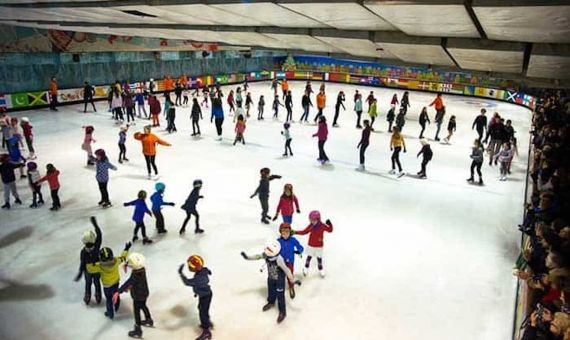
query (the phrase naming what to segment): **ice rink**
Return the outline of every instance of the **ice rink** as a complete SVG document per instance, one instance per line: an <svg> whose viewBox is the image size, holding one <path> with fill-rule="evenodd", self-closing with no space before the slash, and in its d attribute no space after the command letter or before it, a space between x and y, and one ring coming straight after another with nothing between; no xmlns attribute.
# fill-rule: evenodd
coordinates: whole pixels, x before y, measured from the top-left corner
<svg viewBox="0 0 570 340"><path fill-rule="evenodd" d="M234 136L232 120L224 97L224 141L216 141L209 109L204 110L201 139L191 137L190 108L177 108L177 133L167 134L164 130L166 123L161 115L162 127L153 131L173 147L158 147L157 162L162 182L166 183L165 200L175 202L177 206L163 208L168 235L156 236L153 219L146 217L147 230L155 243L145 247L138 241L131 250L146 255L150 295L148 302L156 327L143 329L145 339L193 339L199 334L197 303L190 288L182 285L176 268L194 253L202 255L211 271L213 339L282 339L505 340L511 337L516 281L510 272L518 253L519 233L516 226L521 222L531 112L526 108L490 100L444 95L447 112L441 135L445 136L448 117L457 115L457 130L449 146L430 140L434 154L424 181L414 177L422 161L415 156L420 149L418 114L436 95L432 93L411 92L407 121L403 131L408 152L400 155L404 171L414 175L400 178L387 174L391 167L386 117L392 95L404 91L330 83L326 85L329 139L325 147L332 164L321 166L317 161L316 125L295 123L291 126L293 157L282 158L284 141L280 134L286 111L280 107L280 121L271 119L272 92L269 83L250 84L255 105L245 133L246 145L232 146ZM40 209L28 209L32 196L26 180L18 180L18 190L25 204L0 213L0 327L3 339L124 339L133 326L132 303L129 294L122 294L122 306L113 322L104 317L104 304L84 306L84 283L72 281L77 272L83 231L90 229L89 216L96 215L103 230L103 246L109 246L118 254L133 233L132 207L124 208L121 203L133 200L142 188L152 195L155 182L147 179L140 143L131 137L149 121L137 121L127 140L128 163L117 164L119 127L111 121L106 102L97 102L99 112L83 114L83 105L64 106L55 114L46 109L14 114L29 117L34 128L38 167L44 175L46 163L53 163L60 171L62 210L49 212L50 199L47 184L42 185L47 205ZM307 278L300 273L305 257L296 260L295 272L302 282L293 301L287 296L287 317L281 325L276 324L277 308L264 312L260 311L266 300L266 273L260 273L261 262L243 261L239 251L261 252L266 239L277 236L278 221L266 226L259 222L260 207L257 198L249 199L257 186L261 167L267 167L284 178L271 182L270 215L274 214L284 184L292 183L302 211L294 216L293 229L303 229L308 223L307 213L316 209L335 224L333 233L325 234L324 261L327 277L319 277L314 259ZM469 185L470 148L477 133L470 126L482 107L513 121L519 143L519 155L513 160L513 173L506 182L499 181L499 167L483 164L484 187ZM94 125L95 149L104 148L119 171L110 172L109 193L114 206L105 210L98 207L99 195L94 168L85 166L86 154L80 147L83 140L83 125ZM356 129L352 98L358 88L365 98L372 89L379 101L379 114L367 153L367 173L356 172L361 131ZM199 178L204 182L198 208L205 234L180 237L177 232L185 216L180 207L190 192L193 180ZM346 111L341 112L339 129L331 127L336 95L342 89L346 94ZM300 102L305 82L291 82L295 122L302 113ZM266 95L265 121L256 121L258 95ZM430 124L424 136L433 139L435 124ZM308 236L296 236L304 246ZM431 121L436 111L429 107ZM222 87L227 97L230 86ZM321 84L313 82L315 92ZM310 121L317 111L311 109Z"/></svg>

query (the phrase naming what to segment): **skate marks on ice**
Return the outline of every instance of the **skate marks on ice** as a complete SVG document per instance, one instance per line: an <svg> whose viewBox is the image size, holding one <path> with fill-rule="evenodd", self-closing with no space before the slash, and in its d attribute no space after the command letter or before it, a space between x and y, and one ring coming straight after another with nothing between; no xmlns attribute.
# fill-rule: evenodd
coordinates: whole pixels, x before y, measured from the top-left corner
<svg viewBox="0 0 570 340"><path fill-rule="evenodd" d="M34 229L30 226L26 226L24 227L16 230L1 238L0 241L0 249L7 247L21 240L23 240L27 238L32 235Z"/></svg>
<svg viewBox="0 0 570 340"><path fill-rule="evenodd" d="M43 300L52 298L55 294L50 285L42 284L27 284L8 279L0 278L0 302L34 300Z"/></svg>

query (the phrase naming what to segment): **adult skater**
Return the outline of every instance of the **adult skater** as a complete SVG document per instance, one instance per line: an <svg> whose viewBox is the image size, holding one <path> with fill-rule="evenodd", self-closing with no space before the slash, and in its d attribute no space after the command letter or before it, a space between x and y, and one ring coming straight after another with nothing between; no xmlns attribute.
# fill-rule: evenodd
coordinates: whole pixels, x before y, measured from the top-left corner
<svg viewBox="0 0 570 340"><path fill-rule="evenodd" d="M213 98L212 101L211 119L211 123L215 121L215 123L217 134L217 140L220 141L222 140L222 131L223 133L222 127L224 119L224 114L221 99L219 98Z"/></svg>
<svg viewBox="0 0 570 340"><path fill-rule="evenodd" d="M482 108L480 112L482 112L477 116L473 122L472 126L472 130L476 129L477 132L479 137L478 138L481 142L482 140L483 134L485 129L487 128L487 124L486 109Z"/></svg>
<svg viewBox="0 0 570 340"><path fill-rule="evenodd" d="M249 198L253 198L258 195L262 210L261 215L261 222L265 224L270 224L269 220L271 217L267 214L269 209L268 203L270 191L270 181L281 178L281 175L270 175L270 168L262 168L260 171L260 179L259 184L255 191Z"/></svg>
<svg viewBox="0 0 570 340"><path fill-rule="evenodd" d="M337 96L337 100L335 106L335 114L333 122L333 127L338 127L337 121L339 116L340 107L342 107L344 111L346 109L343 103L344 103L345 99L345 95L343 91L340 91L338 95Z"/></svg>
<svg viewBox="0 0 570 340"><path fill-rule="evenodd" d="M466 180L470 183L474 183L474 169L476 169L479 177L479 184L482 185L483 183L481 169L483 163L484 157L484 153L482 145L480 139L475 139L474 143L470 157L472 160L470 171L471 176Z"/></svg>
<svg viewBox="0 0 570 340"><path fill-rule="evenodd" d="M55 76L51 78L51 79L48 92L49 92L50 98L50 110L54 111L58 111L57 108L58 100L57 95L58 97L58 85Z"/></svg>
<svg viewBox="0 0 570 340"><path fill-rule="evenodd" d="M362 131L361 139L357 147L360 151L359 150L360 163L359 168L356 169L359 171L365 171L365 152L367 148L369 145L369 139L371 131L369 120L363 120L364 128Z"/></svg>
<svg viewBox="0 0 570 340"><path fill-rule="evenodd" d="M198 102L197 98L193 98L193 102L191 112L192 128L193 134L192 132L191 136L201 135L199 123L199 120L203 119L201 108Z"/></svg>
<svg viewBox="0 0 570 340"><path fill-rule="evenodd" d="M423 107L419 117L419 123L421 127L421 131L419 137L421 139L423 138L423 134L425 130L426 125L426 121L429 125L431 123L428 115L427 108L425 107Z"/></svg>
<svg viewBox="0 0 570 340"><path fill-rule="evenodd" d="M407 109L411 106L409 102L409 92L407 91L405 91L400 102L400 110L402 110L403 108L404 114L407 114Z"/></svg>
<svg viewBox="0 0 570 340"><path fill-rule="evenodd" d="M326 122L326 117L323 116L319 117L318 129L317 133L313 134L312 137L317 137L318 139L319 158L317 160L323 164L329 162L329 159L325 152L324 148L324 144L326 143L328 136L328 128Z"/></svg>
<svg viewBox="0 0 570 340"><path fill-rule="evenodd" d="M285 98L284 104L287 112L286 118L286 122L293 121L292 116L292 108L293 104L292 99L292 94L290 90L288 90L286 95Z"/></svg>
<svg viewBox="0 0 570 340"><path fill-rule="evenodd" d="M90 219L95 231L91 230L85 231L83 234L82 241L84 245L80 253L80 264L78 273L73 281L78 282L83 275L85 282L85 288L83 301L87 306L90 303L92 294L91 293L91 286L94 285L95 289L95 299L98 305L100 304L102 297L101 283L100 280L101 275L97 273L92 274L87 271L86 266L89 263L95 263L99 261L99 253L102 242L102 232L98 225L95 217L91 215Z"/></svg>
<svg viewBox="0 0 570 340"><path fill-rule="evenodd" d="M448 131L448 136L444 138L444 142L448 144L449 144L450 139L456 129L456 119L455 115L452 115L449 120L447 129Z"/></svg>
<svg viewBox="0 0 570 340"><path fill-rule="evenodd" d="M310 107L314 106L313 105L310 98L310 94L311 93L306 90L305 91L302 100L303 114L300 119L299 122L303 122L303 121L307 122L309 114Z"/></svg>
<svg viewBox="0 0 570 340"><path fill-rule="evenodd" d="M489 129L489 135L491 139L488 145L487 149L490 155L489 160L489 165L492 165L493 159L495 160L495 165L497 165L497 159L493 157L500 152L501 145L502 145L505 139L506 131L505 133L504 118L499 118L496 123L492 124Z"/></svg>
<svg viewBox="0 0 570 340"><path fill-rule="evenodd" d="M362 127L360 123L363 110L362 97L362 95L356 90L354 101L354 110L357 116L356 128L361 129Z"/></svg>
<svg viewBox="0 0 570 340"><path fill-rule="evenodd" d="M93 99L95 91L94 87L91 85L86 81L85 80L83 93L84 109L84 114L86 111L88 103L92 105L94 112L97 112L96 108L94 104L94 100Z"/></svg>
<svg viewBox="0 0 570 340"><path fill-rule="evenodd" d="M403 109L401 108L397 116L395 121L399 131L401 133L405 124L405 113Z"/></svg>
<svg viewBox="0 0 570 340"><path fill-rule="evenodd" d="M402 151L402 147L405 154L406 150L405 142L403 136L397 126L393 128L393 133L391 137L390 146L390 150L393 151L391 158L392 165L392 169L389 174L396 174L395 168L396 164L398 167L398 178L404 175L401 164L399 158L400 152Z"/></svg>
<svg viewBox="0 0 570 340"><path fill-rule="evenodd" d="M314 119L314 123L315 121L316 123L320 116L323 116L323 111L326 105L326 96L324 90L325 89L321 90L320 91L316 98L318 112Z"/></svg>
<svg viewBox="0 0 570 340"><path fill-rule="evenodd" d="M388 123L388 132L392 133L392 126L395 119L395 107L391 107L387 113L386 118L386 119Z"/></svg>
<svg viewBox="0 0 570 340"><path fill-rule="evenodd" d="M149 180L151 177L151 166L154 171L156 177L158 173L157 167L155 163L156 153L156 145L159 144L165 146L171 146L171 144L159 138L155 135L151 133L151 125L144 126L144 133L137 132L133 135L135 139L141 141L143 154L145 159L147 170Z"/></svg>
<svg viewBox="0 0 570 340"><path fill-rule="evenodd" d="M370 107L374 101L375 99L373 91L370 91L370 92L366 99L366 103L368 104L368 111L370 111Z"/></svg>
<svg viewBox="0 0 570 340"><path fill-rule="evenodd" d="M5 204L0 208L5 209L10 209L10 193L14 196L16 204L22 204L16 189L16 177L14 171L15 169L24 167L25 163L17 163L17 164L10 162L10 156L7 154L0 154L0 173L3 184L4 198Z"/></svg>
<svg viewBox="0 0 570 340"><path fill-rule="evenodd" d="M181 235L185 233L186 226L190 219L193 214L195 218L195 233L202 233L205 231L199 227L199 214L197 211L196 207L198 200L204 198L200 193L202 186L202 180L196 179L193 183L193 189L183 205L181 207L186 213L186 217L179 232Z"/></svg>
<svg viewBox="0 0 570 340"><path fill-rule="evenodd" d="M372 98L372 100L370 104L369 103L369 108L368 113L371 121L370 126L372 131L374 131L373 125L375 121L378 114L377 111L377 100L374 98Z"/></svg>
<svg viewBox="0 0 570 340"><path fill-rule="evenodd" d="M420 142L422 146L421 150L418 152L417 156L418 158L421 154L422 156L421 170L416 174L420 177L419 178L423 179L427 178L426 169L427 164L432 160L433 154L430 145L427 140L428 139L422 138Z"/></svg>
<svg viewBox="0 0 570 340"><path fill-rule="evenodd" d="M261 95L258 102L258 115L257 119L259 120L263 120L264 119L263 117L265 102L264 97L265 96Z"/></svg>
<svg viewBox="0 0 570 340"><path fill-rule="evenodd" d="M435 99L428 105L430 106L434 106L436 110L435 122L437 123L437 131L435 137L435 141L439 141L438 135L441 127L441 125L443 122L443 118L445 114L445 108L443 103L442 94L438 92Z"/></svg>
<svg viewBox="0 0 570 340"><path fill-rule="evenodd" d="M199 298L198 306L200 322L200 327L202 328L202 332L196 340L205 340L213 338L209 329L213 326L210 320L209 311L212 298L212 291L209 282L208 276L213 273L208 268L204 266L204 261L202 257L198 255L191 255L186 261L189 271L194 272L194 276L191 280L183 274L184 264L180 265L178 272L183 283L187 286L192 287L194 294L194 296Z"/></svg>
<svg viewBox="0 0 570 340"><path fill-rule="evenodd" d="M289 86L288 82L286 78L284 78L281 82L282 98L285 99L289 91Z"/></svg>

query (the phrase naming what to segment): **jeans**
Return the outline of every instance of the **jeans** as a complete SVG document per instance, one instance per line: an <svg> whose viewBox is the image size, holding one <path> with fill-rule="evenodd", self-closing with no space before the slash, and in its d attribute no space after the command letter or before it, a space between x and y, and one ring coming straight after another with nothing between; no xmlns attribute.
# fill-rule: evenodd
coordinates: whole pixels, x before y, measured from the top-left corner
<svg viewBox="0 0 570 340"><path fill-rule="evenodd" d="M483 133L483 128L479 129L480 128L477 128L477 132L479 137L478 136L479 141L482 141Z"/></svg>
<svg viewBox="0 0 570 340"><path fill-rule="evenodd" d="M438 137L440 130L441 126L443 122L443 120L441 120L436 122L437 128L435 138L435 140L437 140L440 138Z"/></svg>
<svg viewBox="0 0 570 340"><path fill-rule="evenodd" d="M209 310L213 294L209 294L209 295L199 297L199 301L198 305L200 321L200 327L204 329L209 329L211 326L210 318L209 314Z"/></svg>
<svg viewBox="0 0 570 340"><path fill-rule="evenodd" d="M110 203L108 194L107 187L108 182L98 182L99 189L101 194L101 202L104 203Z"/></svg>
<svg viewBox="0 0 570 340"><path fill-rule="evenodd" d="M134 107L127 107L126 110L127 117L127 121L129 124L132 120L134 123L135 118L134 117Z"/></svg>
<svg viewBox="0 0 570 340"><path fill-rule="evenodd" d="M58 103L57 96L57 94L50 94L50 109L53 110L57 110L56 108Z"/></svg>
<svg viewBox="0 0 570 340"><path fill-rule="evenodd" d="M25 139L26 143L29 153L33 154L35 151L33 147L33 138L30 136L26 136Z"/></svg>
<svg viewBox="0 0 570 340"><path fill-rule="evenodd" d="M225 118L215 118L215 123L217 134L220 138L222 134L222 126L224 119Z"/></svg>
<svg viewBox="0 0 570 340"><path fill-rule="evenodd" d="M423 138L423 134L425 130L426 124L426 122L420 122L421 127L421 131L419 137L420 139Z"/></svg>
<svg viewBox="0 0 570 340"><path fill-rule="evenodd" d="M115 120L119 120L123 121L124 119L122 109L119 107L115 108L114 107L113 111L115 118Z"/></svg>
<svg viewBox="0 0 570 340"><path fill-rule="evenodd" d="M290 138L286 140L285 145L285 151L284 155L287 155L288 153L289 152L292 156L293 154L291 148L291 144L292 138Z"/></svg>
<svg viewBox="0 0 570 340"><path fill-rule="evenodd" d="M324 150L324 145L326 141L327 140L319 140L318 142L319 156L318 160L323 161L329 161L329 159L326 154Z"/></svg>
<svg viewBox="0 0 570 340"><path fill-rule="evenodd" d="M144 103L142 104L138 104L137 107L137 112L139 117L143 116L141 114L141 110L144 114L144 117L147 117L147 113L145 108Z"/></svg>
<svg viewBox="0 0 570 340"><path fill-rule="evenodd" d="M157 169L155 162L155 155L149 156L151 155L144 155L146 163L148 175L149 174L150 176L151 172L151 165L155 173L156 176L157 172L158 174Z"/></svg>
<svg viewBox="0 0 570 340"><path fill-rule="evenodd" d="M293 219L292 217L294 216L290 215L282 215L282 219L284 223L292 224L292 219Z"/></svg>
<svg viewBox="0 0 570 340"><path fill-rule="evenodd" d="M314 119L314 122L317 122L318 118L323 115L323 108L318 108L318 112Z"/></svg>
<svg viewBox="0 0 570 340"><path fill-rule="evenodd" d="M361 119L362 111L356 111L357 117L357 125L356 125L357 127L361 126Z"/></svg>
<svg viewBox="0 0 570 340"><path fill-rule="evenodd" d="M395 168L396 163L400 172L403 170L402 169L401 164L399 160L399 155L402 148L402 147L397 146L399 147L395 147L391 157L392 165L392 169L394 170Z"/></svg>
<svg viewBox="0 0 570 340"><path fill-rule="evenodd" d="M136 236L138 235L138 231L140 228L142 236L145 240L147 237L146 232L146 228L144 224L144 222L136 222L135 228L134 231L134 236Z"/></svg>
<svg viewBox="0 0 570 340"><path fill-rule="evenodd" d="M43 197L41 191L41 185L32 185L33 195L33 205L35 205L38 203L44 204Z"/></svg>
<svg viewBox="0 0 570 340"><path fill-rule="evenodd" d="M474 173L474 169L476 169L477 173L478 174L480 179L482 178L481 168L482 166L482 162L472 161L470 169L471 179L473 179Z"/></svg>
<svg viewBox="0 0 570 340"><path fill-rule="evenodd" d="M285 295L284 294L285 284L285 280L277 280L267 279L268 289L268 297L267 299L268 303L274 304L276 299L277 300L279 312L286 315Z"/></svg>
<svg viewBox="0 0 570 340"><path fill-rule="evenodd" d="M149 310L147 306L146 305L146 299L144 300L133 300L133 312L135 320L135 324L139 326L141 325L141 321L140 314L141 310L142 310L145 316L145 320L149 320L151 319L151 315Z"/></svg>
<svg viewBox="0 0 570 340"><path fill-rule="evenodd" d="M120 150L119 157L119 161L126 160L126 145L123 143L119 143L118 145Z"/></svg>
<svg viewBox="0 0 570 340"><path fill-rule="evenodd" d="M291 121L292 119L292 108L290 106L286 106L287 113L286 118L286 122Z"/></svg>
<svg viewBox="0 0 570 340"><path fill-rule="evenodd" d="M113 303L112 298L115 292L118 292L119 282L114 285L109 287L104 287L104 293L106 300L106 314L109 318L113 319L114 317L114 312L119 309L120 303L120 295L117 301L117 302L113 307Z"/></svg>
<svg viewBox="0 0 570 340"><path fill-rule="evenodd" d="M258 120L261 119L263 119L264 108L265 107L261 105L259 106L258 107Z"/></svg>
<svg viewBox="0 0 570 340"><path fill-rule="evenodd" d="M310 106L309 105L305 105L304 107L303 105L303 110L304 110L303 114L300 119L299 121L307 121L309 114L309 110Z"/></svg>
<svg viewBox="0 0 570 340"><path fill-rule="evenodd" d="M360 164L363 165L365 164L365 152L367 148L370 145L367 143L363 143L362 145L361 143L359 155L360 160Z"/></svg>

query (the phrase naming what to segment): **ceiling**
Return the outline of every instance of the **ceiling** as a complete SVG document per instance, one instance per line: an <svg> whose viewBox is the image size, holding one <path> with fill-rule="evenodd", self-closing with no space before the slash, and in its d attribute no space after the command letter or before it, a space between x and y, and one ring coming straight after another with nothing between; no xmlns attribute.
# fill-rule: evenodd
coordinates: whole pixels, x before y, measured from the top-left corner
<svg viewBox="0 0 570 340"><path fill-rule="evenodd" d="M314 0L249 1L223 0L0 0L0 24L122 35L192 40L230 45L329 54L340 54L387 62L448 67L452 69L483 71L498 75L513 74L530 78L559 79L570 79L570 1L556 0L467 0L386 0L382 1Z"/></svg>

